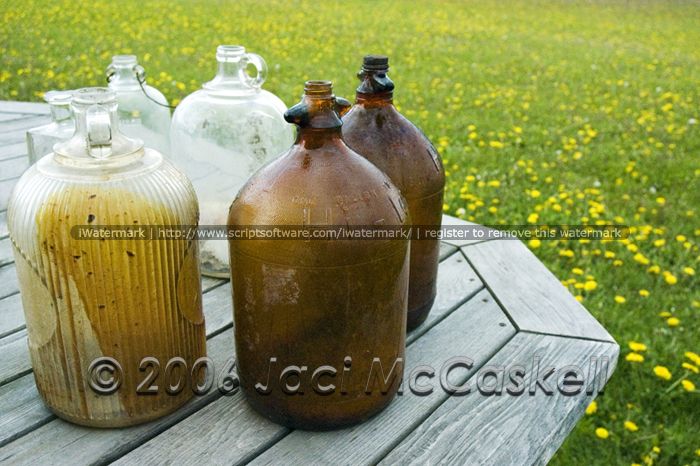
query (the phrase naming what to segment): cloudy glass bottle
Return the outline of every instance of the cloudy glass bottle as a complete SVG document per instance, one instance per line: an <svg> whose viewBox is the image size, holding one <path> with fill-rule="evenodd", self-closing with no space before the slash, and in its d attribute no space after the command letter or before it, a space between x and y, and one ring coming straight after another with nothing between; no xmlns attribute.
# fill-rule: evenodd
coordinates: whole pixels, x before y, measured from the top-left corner
<svg viewBox="0 0 700 466"><path fill-rule="evenodd" d="M242 390L250 404L266 417L287 426L310 429L326 429L362 422L388 405L399 387L403 369L408 281L408 239L278 239L233 239L229 240L238 371ZM344 145L339 114L349 109L349 102L333 97L330 81L307 81L302 101L287 111L284 118L299 128L297 140L286 153L257 172L242 188L230 208L228 224L232 232L250 225L265 226L269 231L293 232L300 228L357 228L377 226L404 227L409 220L402 194L380 170ZM388 382L383 385L376 377L381 367Z"/></svg>
<svg viewBox="0 0 700 466"><path fill-rule="evenodd" d="M218 70L216 76L199 90L186 97L175 110L171 130L172 159L192 180L199 200L202 225L225 225L229 207L238 190L259 167L281 154L293 142L293 128L284 121L283 116L286 106L277 96L262 88L267 76L267 66L263 58L256 54L246 52L244 47L236 45L220 45L216 52ZM223 240L205 240L200 243L203 274L227 278L229 274L227 242ZM255 76L249 75L249 69L255 69Z"/></svg>
<svg viewBox="0 0 700 466"><path fill-rule="evenodd" d="M197 224L198 209L195 195L189 180L157 151L119 133L116 96L107 88L87 88L75 92L71 106L76 120L76 133L27 170L15 186L8 205L8 225L26 321L29 351L37 388L47 406L60 417L84 425L102 427L128 426L154 419L173 411L192 397L188 368L207 353L196 241L183 239L140 239L138 231L149 226L164 228ZM171 361L182 358L170 384L186 384L178 391L167 393L162 382L156 393L144 394L136 391L149 372L140 369L144 358L155 358L163 368Z"/></svg>
<svg viewBox="0 0 700 466"><path fill-rule="evenodd" d="M146 74L144 68L139 64L135 55L114 55L111 63L106 70L109 88L115 92L117 97L119 121L122 132L129 137L141 139L146 146L157 150L167 157L170 153L169 142L169 132L171 116L167 100L159 90L146 83Z"/></svg>
<svg viewBox="0 0 700 466"><path fill-rule="evenodd" d="M52 152L54 144L68 139L73 135L75 127L72 112L70 108L70 103L72 99L72 91L47 91L44 96L44 100L49 104L51 113L51 122L45 125L28 130L26 134L29 160L30 165L34 163L42 157Z"/></svg>
<svg viewBox="0 0 700 466"><path fill-rule="evenodd" d="M362 69L358 74L361 83L357 89L355 106L343 117L343 137L349 147L361 154L388 175L406 198L413 225L429 229L439 228L441 224L445 175L440 155L422 131L397 111L393 103L394 84L388 76L388 57L371 55L364 58ZM415 239L411 240L411 257L408 314L408 330L413 329L425 321L436 297L437 272L439 259L439 240Z"/></svg>

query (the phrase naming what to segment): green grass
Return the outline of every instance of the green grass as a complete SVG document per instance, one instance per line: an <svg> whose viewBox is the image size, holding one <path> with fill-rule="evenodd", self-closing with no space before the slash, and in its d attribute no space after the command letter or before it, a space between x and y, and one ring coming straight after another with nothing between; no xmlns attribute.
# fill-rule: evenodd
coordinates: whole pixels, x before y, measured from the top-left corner
<svg viewBox="0 0 700 466"><path fill-rule="evenodd" d="M635 227L628 242L591 243L546 241L529 245L614 336L623 348L619 366L595 413L584 417L555 457L553 464L698 464L700 460L700 393L672 384L682 378L700 385L685 352L700 352L698 264L700 163L700 90L700 4L688 2L435 2L416 5L408 1L344 2L192 2L179 1L61 2L2 2L0 99L40 100L41 92L53 88L73 88L104 83L103 71L113 53L136 53L149 74L149 81L176 102L214 76L214 48L221 43L242 44L265 57L271 69L265 86L291 105L297 101L305 79L333 79L337 94L352 97L356 72L364 53L389 53L399 109L428 133L442 154L448 173L446 212L482 223L526 223L536 212L540 223L620 222ZM629 340L647 344L642 363L627 362ZM667 381L653 374L655 365L668 367L673 377ZM594 434L600 426L610 431L606 440ZM622 426L627 419L638 425L634 433ZM669 325L668 317L678 318L678 325Z"/></svg>

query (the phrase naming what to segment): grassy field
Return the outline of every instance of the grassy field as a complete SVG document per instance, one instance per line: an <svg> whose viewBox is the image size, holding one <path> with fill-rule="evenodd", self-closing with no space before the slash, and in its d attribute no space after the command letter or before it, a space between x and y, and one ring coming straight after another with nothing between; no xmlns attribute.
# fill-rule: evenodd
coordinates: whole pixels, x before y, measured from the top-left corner
<svg viewBox="0 0 700 466"><path fill-rule="evenodd" d="M305 79L333 79L337 94L352 98L357 70L364 53L390 54L397 102L402 112L424 129L442 153L448 174L445 212L481 223L619 223L632 226L630 239L616 242L534 241L528 245L619 341L623 351L613 382L557 453L553 464L700 464L700 318L699 254L700 230L700 4L687 2L444 2L376 1L371 3L218 1L22 2L0 1L0 99L40 100L43 91L54 88L73 88L104 83L104 70L113 53L137 53L153 84L176 103L214 75L214 48L221 43L242 44L265 57L271 69L265 86L290 104L297 102Z"/></svg>

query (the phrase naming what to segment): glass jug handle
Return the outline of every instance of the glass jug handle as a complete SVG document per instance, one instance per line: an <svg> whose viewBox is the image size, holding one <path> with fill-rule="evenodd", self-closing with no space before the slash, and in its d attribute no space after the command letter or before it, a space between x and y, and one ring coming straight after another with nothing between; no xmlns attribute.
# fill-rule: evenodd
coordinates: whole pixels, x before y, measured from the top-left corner
<svg viewBox="0 0 700 466"><path fill-rule="evenodd" d="M111 155L112 151L112 135L110 115L109 111L104 107L100 105L93 105L86 111L85 118L87 134L87 148L90 155L95 158L102 159Z"/></svg>
<svg viewBox="0 0 700 466"><path fill-rule="evenodd" d="M259 89L265 81L267 73L267 67L266 63L262 57L253 53L246 53L241 61L240 72L239 70L241 81L250 87ZM257 76L250 76L247 71L247 64L253 64L257 70Z"/></svg>

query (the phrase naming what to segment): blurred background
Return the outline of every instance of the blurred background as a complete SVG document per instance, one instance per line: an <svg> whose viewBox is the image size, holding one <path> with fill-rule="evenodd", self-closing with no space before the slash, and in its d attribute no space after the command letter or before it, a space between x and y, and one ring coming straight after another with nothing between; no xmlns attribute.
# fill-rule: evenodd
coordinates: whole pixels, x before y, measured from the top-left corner
<svg viewBox="0 0 700 466"><path fill-rule="evenodd" d="M623 348L617 370L604 395L588 408L587 414L554 458L552 464L700 464L700 374L700 287L698 283L700 228L698 206L700 199L700 4L696 2L606 1L574 2L458 1L414 2L406 0L361 2L223 1L4 1L0 2L0 100L41 101L44 91L106 84L104 71L114 54L135 54L147 71L147 83L160 89L173 105L215 76L215 49L218 44L239 44L264 57L270 69L264 88L278 94L290 106L298 100L306 79L332 79L337 94L352 99L363 54L389 54L396 102L401 112L423 129L441 153L448 175L444 211L482 224L555 223L618 223L631 226L630 239L616 242L532 241L528 245L615 337Z"/></svg>

